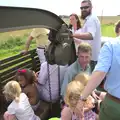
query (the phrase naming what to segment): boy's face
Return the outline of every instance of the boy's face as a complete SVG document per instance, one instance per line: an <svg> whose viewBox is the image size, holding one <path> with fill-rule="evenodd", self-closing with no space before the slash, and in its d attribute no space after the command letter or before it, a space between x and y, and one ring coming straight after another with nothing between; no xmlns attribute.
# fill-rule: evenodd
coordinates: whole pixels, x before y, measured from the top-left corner
<svg viewBox="0 0 120 120"><path fill-rule="evenodd" d="M21 87L25 87L27 83L26 84L26 80L24 76L19 76L18 78L19 80L18 81Z"/></svg>

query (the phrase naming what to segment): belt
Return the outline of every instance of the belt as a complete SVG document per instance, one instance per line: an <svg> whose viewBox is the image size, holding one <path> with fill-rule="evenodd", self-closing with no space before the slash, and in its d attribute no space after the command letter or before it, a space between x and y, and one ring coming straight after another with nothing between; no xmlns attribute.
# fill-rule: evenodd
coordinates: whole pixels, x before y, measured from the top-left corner
<svg viewBox="0 0 120 120"><path fill-rule="evenodd" d="M107 93L106 97L107 97L114 101L118 103L120 103L120 98L115 97L111 95L108 93Z"/></svg>

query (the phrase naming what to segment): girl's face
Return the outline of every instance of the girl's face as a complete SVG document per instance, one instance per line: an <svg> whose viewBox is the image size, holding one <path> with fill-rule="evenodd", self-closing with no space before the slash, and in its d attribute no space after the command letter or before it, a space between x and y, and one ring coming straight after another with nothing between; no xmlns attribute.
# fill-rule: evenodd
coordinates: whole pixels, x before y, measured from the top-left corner
<svg viewBox="0 0 120 120"><path fill-rule="evenodd" d="M78 95L74 95L70 97L69 100L70 104L72 108L75 108L79 99L79 96Z"/></svg>
<svg viewBox="0 0 120 120"><path fill-rule="evenodd" d="M72 25L77 24L77 20L76 20L75 16L71 15L73 16L70 16L70 24Z"/></svg>
<svg viewBox="0 0 120 120"><path fill-rule="evenodd" d="M19 76L18 79L18 81L21 87L25 87L27 83L26 84L26 80L24 76Z"/></svg>

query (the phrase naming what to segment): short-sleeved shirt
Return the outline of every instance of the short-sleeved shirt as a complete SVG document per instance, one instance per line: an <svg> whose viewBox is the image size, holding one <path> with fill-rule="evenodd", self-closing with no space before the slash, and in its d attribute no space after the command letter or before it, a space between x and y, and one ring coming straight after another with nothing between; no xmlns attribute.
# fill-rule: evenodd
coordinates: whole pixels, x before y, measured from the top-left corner
<svg viewBox="0 0 120 120"><path fill-rule="evenodd" d="M48 68L47 62L45 62L41 64L40 71L38 78L38 83L39 81L40 85L38 85L38 90L40 94L41 99L49 102L51 101L50 98L50 92L49 85L48 74L48 70L47 66ZM56 65L50 65L49 63L49 70L50 74L49 72L50 78L50 82L51 92L52 100L53 102L57 100L58 100L59 96L59 88L58 73L58 65L54 64ZM60 66L60 87L63 81L64 74L66 70L67 66Z"/></svg>
<svg viewBox="0 0 120 120"><path fill-rule="evenodd" d="M76 61L71 65L67 68L66 73L65 72L63 83L61 89L61 95L64 97L66 89L66 88L68 84L69 83L73 80L76 75L82 72L84 72L88 74L92 73L91 72L90 66L88 64L85 70L83 70L78 61L79 60Z"/></svg>
<svg viewBox="0 0 120 120"><path fill-rule="evenodd" d="M48 35L47 35L49 32L49 30L44 28L37 28L33 29L33 30L30 35L34 38L36 39L37 48L38 47L46 47L44 46L49 44Z"/></svg>
<svg viewBox="0 0 120 120"><path fill-rule="evenodd" d="M112 95L118 98L120 98L120 42L119 38L114 38L116 39L105 43L101 49L99 57L98 62L94 70L95 71L101 71L107 73L106 79L104 87L107 92Z"/></svg>
<svg viewBox="0 0 120 120"><path fill-rule="evenodd" d="M9 105L7 110L9 114L14 114L16 116L17 120L34 120L32 119L38 116L35 116L33 109L32 109L27 96L23 93L20 94L20 98L19 102L16 102L14 99L10 105ZM39 119L34 119L37 120Z"/></svg>
<svg viewBox="0 0 120 120"><path fill-rule="evenodd" d="M82 28L82 32L84 33L88 32L86 33L91 33L93 38L93 40L84 40L84 42L87 42L91 45L92 49L92 59L93 61L97 61L98 59L99 54L101 46L101 31L100 22L97 16L95 16L92 14L88 16L85 20L85 22Z"/></svg>

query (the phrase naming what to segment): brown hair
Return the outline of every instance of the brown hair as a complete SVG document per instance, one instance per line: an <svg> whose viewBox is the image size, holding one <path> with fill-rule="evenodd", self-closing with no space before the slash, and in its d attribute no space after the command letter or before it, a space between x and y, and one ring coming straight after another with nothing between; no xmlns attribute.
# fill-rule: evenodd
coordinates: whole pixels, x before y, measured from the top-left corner
<svg viewBox="0 0 120 120"><path fill-rule="evenodd" d="M92 49L90 45L90 44L84 42L82 43L78 46L78 54L81 50L81 52L91 52L92 54Z"/></svg>
<svg viewBox="0 0 120 120"><path fill-rule="evenodd" d="M76 18L77 22L77 31L80 27L81 29L81 23L77 14L71 14L70 17L73 16ZM69 29L73 28L72 27L71 23L70 25L69 23Z"/></svg>
<svg viewBox="0 0 120 120"><path fill-rule="evenodd" d="M20 69L22 70L18 70L15 77L16 81L19 81L20 78L18 77L23 76L25 79L27 84L33 84L36 78L34 72L32 70L26 69Z"/></svg>
<svg viewBox="0 0 120 120"><path fill-rule="evenodd" d="M80 3L85 3L86 2L91 6L92 6L92 2L89 0L84 0Z"/></svg>
<svg viewBox="0 0 120 120"><path fill-rule="evenodd" d="M118 33L119 32L120 24L120 19L115 25L115 32Z"/></svg>

